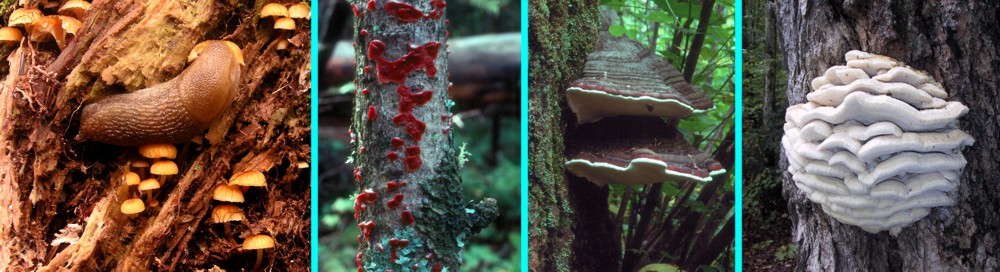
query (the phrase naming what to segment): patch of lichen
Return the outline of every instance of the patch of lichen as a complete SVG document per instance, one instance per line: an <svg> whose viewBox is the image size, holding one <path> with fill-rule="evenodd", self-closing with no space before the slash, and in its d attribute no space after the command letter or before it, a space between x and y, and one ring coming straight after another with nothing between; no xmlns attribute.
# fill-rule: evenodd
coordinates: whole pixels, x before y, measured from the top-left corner
<svg viewBox="0 0 1000 272"><path fill-rule="evenodd" d="M529 162L529 220L529 245L529 268L544 271L569 271L572 239L572 211L569 206L563 171L563 151L562 131L563 123L561 101L562 88L582 70L586 55L593 49L593 38L597 35L600 24L597 1L582 0L578 1L532 0L529 4L529 96Z"/></svg>
<svg viewBox="0 0 1000 272"><path fill-rule="evenodd" d="M425 196L419 209L413 211L417 221L416 226L418 230L426 235L428 244L433 250L435 261L440 261L444 266L455 267L460 267L462 260L461 250L462 246L457 238L462 237L467 237L468 229L468 220L464 208L464 201L462 197L460 176L458 172L457 155L454 148L443 148L442 160L434 168L436 173L425 181L420 183L420 187ZM451 252L460 252L452 256Z"/></svg>

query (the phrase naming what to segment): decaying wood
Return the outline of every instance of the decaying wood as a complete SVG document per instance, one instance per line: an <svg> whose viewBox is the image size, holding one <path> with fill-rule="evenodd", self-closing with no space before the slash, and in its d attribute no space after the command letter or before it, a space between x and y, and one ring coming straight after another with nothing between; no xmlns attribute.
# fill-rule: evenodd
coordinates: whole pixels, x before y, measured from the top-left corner
<svg viewBox="0 0 1000 272"><path fill-rule="evenodd" d="M271 30L271 21L256 19L257 9L265 3L203 0L167 1L96 1L77 35L61 53L51 44L25 44L9 57L11 68L0 92L0 143L4 149L0 161L0 238L6 245L0 249L0 270L85 271L184 270L220 268L231 270L248 269L256 256L241 251L206 217L212 206L211 191L237 171L259 170L267 174L269 187L249 190L243 207L249 220L233 226L235 240L258 233L272 234L281 245L266 254L265 265L276 270L303 271L309 268L309 183L306 172L296 167L296 161L309 161L309 21L299 21L298 30L282 32ZM126 198L119 176L127 158L135 155L135 149L74 141L81 106L108 93L136 90L171 78L184 69L188 52L196 43L211 39L231 40L242 48L246 62L237 98L207 134L219 144L181 146L183 156L176 159L182 173L167 180L159 194L160 205L134 216L120 214L119 205ZM277 53L272 43L276 38L291 38L292 50ZM50 245L57 238L68 243Z"/></svg>

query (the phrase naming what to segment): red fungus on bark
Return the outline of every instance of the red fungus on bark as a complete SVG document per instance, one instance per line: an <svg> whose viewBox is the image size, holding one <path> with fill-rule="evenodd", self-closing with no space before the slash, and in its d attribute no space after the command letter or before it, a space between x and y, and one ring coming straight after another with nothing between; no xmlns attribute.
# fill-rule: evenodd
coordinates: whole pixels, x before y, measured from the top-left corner
<svg viewBox="0 0 1000 272"><path fill-rule="evenodd" d="M406 148L406 156L404 159L404 163L406 166L406 171L411 172L415 171L419 169L422 163L420 156L421 151L419 146L412 146Z"/></svg>
<svg viewBox="0 0 1000 272"><path fill-rule="evenodd" d="M371 11L375 11L376 9L376 4L374 0L369 0L367 4L367 9Z"/></svg>
<svg viewBox="0 0 1000 272"><path fill-rule="evenodd" d="M403 194L395 194L392 199L387 202L386 205L388 208L392 209L396 208L400 206L403 200L404 196Z"/></svg>
<svg viewBox="0 0 1000 272"><path fill-rule="evenodd" d="M403 146L404 145L404 141L401 138L397 137L393 137L391 140L391 144L395 150Z"/></svg>
<svg viewBox="0 0 1000 272"><path fill-rule="evenodd" d="M444 13L444 9L446 6L446 2L443 0L432 0L431 4L433 9L431 12L427 13L425 17L433 19L439 19ZM448 23L448 20L446 20L446 27Z"/></svg>
<svg viewBox="0 0 1000 272"><path fill-rule="evenodd" d="M407 75L414 71L422 69L426 71L427 75L432 78L436 76L437 69L434 64L434 61L437 57L441 43L437 42L429 42L423 45L414 47L411 44L409 52L398 59L394 61L385 60L383 56L386 50L386 45L382 42L378 40L373 40L369 43L368 54L368 58L376 62L377 77L380 83L385 83L394 82L403 87Z"/></svg>
<svg viewBox="0 0 1000 272"><path fill-rule="evenodd" d="M408 183L404 181L402 182L391 181L387 183L387 192L391 192L396 190L400 187L404 186Z"/></svg>
<svg viewBox="0 0 1000 272"><path fill-rule="evenodd" d="M363 29L360 31L360 35L363 37L367 36L368 35L368 31Z"/></svg>
<svg viewBox="0 0 1000 272"><path fill-rule="evenodd" d="M354 170L353 174L357 181L361 181L362 179L361 169L362 168L358 167Z"/></svg>
<svg viewBox="0 0 1000 272"><path fill-rule="evenodd" d="M369 189L370 190L366 190L357 196L355 202L355 219L359 219L360 212L366 211L366 207L365 203L374 203L377 199L378 193L373 191Z"/></svg>
<svg viewBox="0 0 1000 272"><path fill-rule="evenodd" d="M364 13L360 10L356 4L351 4L351 7L353 12L356 17L363 17L364 15Z"/></svg>
<svg viewBox="0 0 1000 272"><path fill-rule="evenodd" d="M364 222L359 224L358 226L361 230L365 240L367 241L371 241L371 234L374 229L376 225L375 222L369 221L368 222Z"/></svg>
<svg viewBox="0 0 1000 272"><path fill-rule="evenodd" d="M419 142L422 138L423 133L426 129L426 124L418 119L411 113L400 113L393 117L392 120L395 124L405 126L406 132L410 135L412 139Z"/></svg>
<svg viewBox="0 0 1000 272"><path fill-rule="evenodd" d="M390 250L390 262L393 263L398 259L398 256L396 252L396 249L408 246L410 242L408 240L404 239L399 239L393 238L389 240Z"/></svg>
<svg viewBox="0 0 1000 272"><path fill-rule="evenodd" d="M362 90L362 94L364 95L368 95L369 94L369 90L366 88Z"/></svg>
<svg viewBox="0 0 1000 272"><path fill-rule="evenodd" d="M367 66L363 68L364 73L370 73L370 66Z"/></svg>
<svg viewBox="0 0 1000 272"><path fill-rule="evenodd" d="M400 21L405 22L415 22L422 18L424 15L422 12L411 5L394 1L389 1L391 2L386 3L385 8L388 13L397 17Z"/></svg>
<svg viewBox="0 0 1000 272"><path fill-rule="evenodd" d="M438 272L442 271L443 268L440 262L439 262L435 264L432 269L433 272Z"/></svg>
<svg viewBox="0 0 1000 272"><path fill-rule="evenodd" d="M367 117L369 121L374 121L377 117L378 113L376 108L373 106L369 106L367 114Z"/></svg>
<svg viewBox="0 0 1000 272"><path fill-rule="evenodd" d="M401 221L402 221L404 225L409 225L413 224L415 220L412 214L408 209L404 209L401 214Z"/></svg>
<svg viewBox="0 0 1000 272"><path fill-rule="evenodd" d="M381 242L377 244L377 247L380 252L384 252L384 248Z"/></svg>
<svg viewBox="0 0 1000 272"><path fill-rule="evenodd" d="M388 151L386 157L390 160L395 161L399 157L398 153L393 151Z"/></svg>

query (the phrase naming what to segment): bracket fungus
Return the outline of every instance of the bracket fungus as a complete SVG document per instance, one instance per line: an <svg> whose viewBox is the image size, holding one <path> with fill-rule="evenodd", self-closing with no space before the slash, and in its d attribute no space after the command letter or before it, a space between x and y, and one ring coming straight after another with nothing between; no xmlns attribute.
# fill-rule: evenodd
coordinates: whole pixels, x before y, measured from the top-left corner
<svg viewBox="0 0 1000 272"><path fill-rule="evenodd" d="M634 185L678 181L710 182L713 176L725 173L725 168L710 155L695 148L671 125L664 122L663 117L680 118L712 109L714 102L701 91L692 87L672 65L641 44L624 37L615 37L606 31L601 33L593 52L587 56L582 77L573 80L566 92L566 100L570 109L576 116L578 126L573 127L566 140L568 161L564 164L568 172L602 186L609 183ZM602 10L605 28L611 22L617 22L617 14L612 10Z"/></svg>
<svg viewBox="0 0 1000 272"><path fill-rule="evenodd" d="M782 142L788 162L788 170L796 186L828 214L842 223L857 226L872 234L887 230L895 237L906 226L930 214L930 208L953 205L956 201L947 194L955 190L966 161L961 153L962 148L973 145L973 138L959 129L958 118L968 112L968 108L959 102L943 100L948 97L941 85L925 74L891 58L859 51L851 51L846 54L847 66L834 66L811 82L814 90L805 97L809 102L787 108Z"/></svg>
<svg viewBox="0 0 1000 272"><path fill-rule="evenodd" d="M594 122L606 117L619 115L673 117L680 118L714 108L712 100L701 91L693 87L685 81L681 73L668 62L641 44L624 37L614 37L606 31L601 34L594 51L587 56L582 77L572 81L566 92L566 98L571 110L575 113L579 124Z"/></svg>

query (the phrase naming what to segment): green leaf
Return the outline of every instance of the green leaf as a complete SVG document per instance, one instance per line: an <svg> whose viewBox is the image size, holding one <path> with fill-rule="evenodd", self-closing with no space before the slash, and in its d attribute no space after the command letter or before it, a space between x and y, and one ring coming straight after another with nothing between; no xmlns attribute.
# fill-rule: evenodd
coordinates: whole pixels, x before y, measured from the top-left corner
<svg viewBox="0 0 1000 272"><path fill-rule="evenodd" d="M609 27L608 31L614 36L618 37L624 34L625 32L625 27L622 25L613 25Z"/></svg>
<svg viewBox="0 0 1000 272"><path fill-rule="evenodd" d="M653 263L655 264L650 264L643 267L638 270L641 272L676 272L683 271L678 267L674 265L670 264L658 263Z"/></svg>

